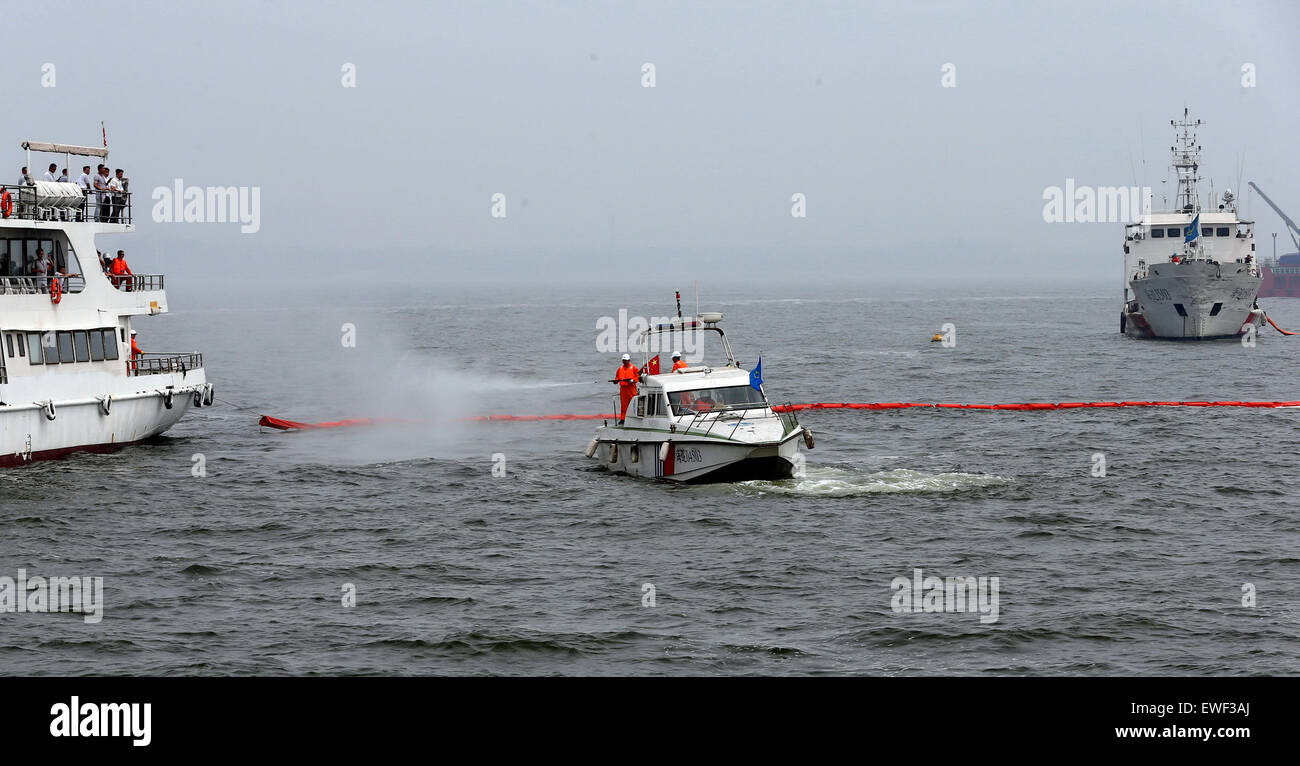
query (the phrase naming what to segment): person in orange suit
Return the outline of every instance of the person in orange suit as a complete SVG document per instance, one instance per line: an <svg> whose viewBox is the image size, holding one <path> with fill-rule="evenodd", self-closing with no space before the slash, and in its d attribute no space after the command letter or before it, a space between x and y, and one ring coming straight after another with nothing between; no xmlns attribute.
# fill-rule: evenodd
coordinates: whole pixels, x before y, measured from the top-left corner
<svg viewBox="0 0 1300 766"><path fill-rule="evenodd" d="M118 250L115 258L110 267L110 273L113 277L113 284L115 288L119 288L125 283L129 291L130 287L128 277L133 276L133 272L129 268L125 259L123 250Z"/></svg>
<svg viewBox="0 0 1300 766"><path fill-rule="evenodd" d="M137 369L137 358L143 355L143 352L138 345L136 339L137 332L133 329L130 334L131 338L130 350L131 352L131 365L132 373L135 373Z"/></svg>
<svg viewBox="0 0 1300 766"><path fill-rule="evenodd" d="M672 355L673 362L672 367L672 372L675 372L680 369L686 369L689 365L682 361L680 352L674 352Z"/></svg>
<svg viewBox="0 0 1300 766"><path fill-rule="evenodd" d="M614 380L619 386L621 406L619 417L619 424L623 423L626 411L630 402L637 394L637 387L636 382L639 376L639 371L631 362L630 354L623 354L622 363L616 373Z"/></svg>

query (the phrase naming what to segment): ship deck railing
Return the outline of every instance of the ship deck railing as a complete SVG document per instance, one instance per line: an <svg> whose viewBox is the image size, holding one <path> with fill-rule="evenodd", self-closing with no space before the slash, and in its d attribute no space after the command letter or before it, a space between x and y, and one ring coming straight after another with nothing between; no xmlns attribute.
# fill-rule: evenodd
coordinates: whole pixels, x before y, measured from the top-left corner
<svg viewBox="0 0 1300 766"><path fill-rule="evenodd" d="M158 274L147 274L119 275L105 274L114 288L120 291L130 292L151 291L160 291L164 289L164 275Z"/></svg>
<svg viewBox="0 0 1300 766"><path fill-rule="evenodd" d="M103 192L96 190L82 190L82 197L76 204L68 205L65 198L42 198L37 187L25 185L0 185L0 190L9 192L13 207L13 213L1 219L5 221L22 220L41 221L98 222L132 224L133 208L132 192Z"/></svg>
<svg viewBox="0 0 1300 766"><path fill-rule="evenodd" d="M0 276L0 295L24 295L49 294L51 281L55 277L43 276ZM85 278L79 274L71 275L58 275L63 293L81 293L85 287Z"/></svg>
<svg viewBox="0 0 1300 766"><path fill-rule="evenodd" d="M126 362L128 374L132 376L171 373L186 373L203 367L203 358L201 353L145 352Z"/></svg>

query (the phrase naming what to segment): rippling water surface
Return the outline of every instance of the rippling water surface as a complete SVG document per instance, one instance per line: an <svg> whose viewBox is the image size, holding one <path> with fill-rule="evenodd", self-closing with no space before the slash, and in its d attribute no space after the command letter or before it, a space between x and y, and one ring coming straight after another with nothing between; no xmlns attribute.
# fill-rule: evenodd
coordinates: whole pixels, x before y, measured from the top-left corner
<svg viewBox="0 0 1300 766"><path fill-rule="evenodd" d="M1299 410L1159 408L1041 412L824 410L799 413L818 436L804 477L783 481L685 487L613 476L582 456L593 422L460 423L466 414L606 412L615 356L595 352L596 320L604 314L667 315L673 284L638 291L592 287L413 289L401 294L357 287L223 306L196 288L172 290L173 315L140 321L142 345L152 350L202 350L222 405L192 413L165 437L115 454L82 456L0 473L0 574L104 576L105 619L92 626L73 614L0 614L0 672L41 674L809 674L1255 674L1300 672L1300 529L1295 498ZM1294 364L1300 340L1265 332L1254 349L1232 342L1151 344L1118 335L1118 305L1109 287L921 291L769 285L706 289L702 307L723 311L742 364L762 356L768 392L778 401L1014 401L1300 399ZM919 568L929 575L999 577L999 620L988 625L969 613L894 613L890 582ZM287 434L257 428L259 413L306 421L388 415L419 421L411 425ZM1268 298L1263 304L1283 327L1300 325L1300 301ZM955 349L927 342L945 321L957 325ZM356 326L356 348L340 343L346 322ZM345 583L356 587L356 607L340 605ZM1091 476L1096 453L1105 455L1106 476ZM1256 607L1241 606L1246 582L1256 591ZM195 454L206 460L206 477L191 476ZM654 586L655 606L643 606L644 585Z"/></svg>

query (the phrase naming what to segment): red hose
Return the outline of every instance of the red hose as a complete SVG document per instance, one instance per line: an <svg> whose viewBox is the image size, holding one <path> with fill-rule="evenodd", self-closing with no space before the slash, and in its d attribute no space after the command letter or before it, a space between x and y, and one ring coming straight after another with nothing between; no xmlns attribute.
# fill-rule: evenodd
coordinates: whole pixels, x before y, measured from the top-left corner
<svg viewBox="0 0 1300 766"><path fill-rule="evenodd" d="M1298 334L1294 332L1287 331L1281 328L1265 313L1265 318L1269 323L1272 327L1280 333L1287 336L1294 335Z"/></svg>

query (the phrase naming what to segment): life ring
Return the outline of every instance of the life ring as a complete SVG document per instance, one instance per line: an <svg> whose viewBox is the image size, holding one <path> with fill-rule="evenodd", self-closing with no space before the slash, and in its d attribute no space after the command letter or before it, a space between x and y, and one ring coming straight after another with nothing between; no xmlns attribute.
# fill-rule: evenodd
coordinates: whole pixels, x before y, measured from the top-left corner
<svg viewBox="0 0 1300 766"><path fill-rule="evenodd" d="M0 195L0 214L2 214L4 218L8 218L12 216L14 207L12 197L8 190L4 190Z"/></svg>
<svg viewBox="0 0 1300 766"><path fill-rule="evenodd" d="M107 416L111 414L112 396L107 393L100 401L100 409L104 416Z"/></svg>
<svg viewBox="0 0 1300 766"><path fill-rule="evenodd" d="M58 277L51 278L50 287L50 299L53 304L58 304L60 303L63 292L61 281Z"/></svg>
<svg viewBox="0 0 1300 766"><path fill-rule="evenodd" d="M174 392L171 388L163 392L163 402L166 409L172 409Z"/></svg>

